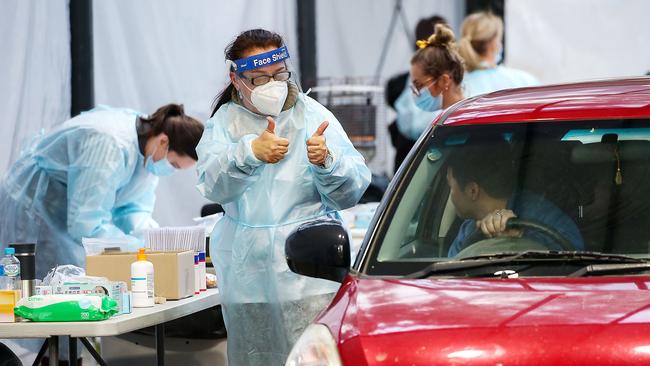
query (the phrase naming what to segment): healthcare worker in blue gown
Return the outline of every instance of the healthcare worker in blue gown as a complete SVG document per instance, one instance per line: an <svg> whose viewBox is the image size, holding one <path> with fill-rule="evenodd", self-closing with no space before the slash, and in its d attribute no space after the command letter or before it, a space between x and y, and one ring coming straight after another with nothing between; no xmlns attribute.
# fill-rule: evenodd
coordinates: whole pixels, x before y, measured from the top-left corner
<svg viewBox="0 0 650 366"><path fill-rule="evenodd" d="M503 52L502 41L504 25L501 18L489 12L478 12L468 15L463 22L459 47L459 53L465 61L467 71L463 85L465 97L469 97L504 89L539 85L537 79L525 71L511 68L501 65Z"/></svg>
<svg viewBox="0 0 650 366"><path fill-rule="evenodd" d="M362 157L354 148L336 118L320 104L301 92L291 76L287 61L289 54L280 35L261 29L242 32L227 48L225 53L230 67L230 84L220 95L197 150L198 154L199 190L208 198L223 205L226 215L217 223L211 236L211 256L215 265L228 336L228 363L232 365L283 365L292 345L305 327L329 301L340 284L298 275L290 271L286 263L284 251L285 241L289 233L301 224L315 219L338 216L335 211L355 206L369 184L371 175Z"/></svg>
<svg viewBox="0 0 650 366"><path fill-rule="evenodd" d="M396 113L396 124L400 133L406 137L414 143L420 136L425 129L438 117L441 112L441 97L428 100L424 104L422 100L415 100L411 87L412 81L408 74L401 92L395 101L394 106ZM431 17L421 19L417 24L415 34L417 40L426 40L433 33L435 25L448 23L442 16L435 15ZM417 52L418 46L414 44Z"/></svg>
<svg viewBox="0 0 650 366"><path fill-rule="evenodd" d="M442 112L450 106L464 99L462 84L464 76L464 63L457 50L454 33L446 24L435 24L434 33L427 38L416 42L418 49L411 59L410 77L411 81L410 88L413 96L418 107L427 111L433 111L438 110Z"/></svg>
<svg viewBox="0 0 650 366"><path fill-rule="evenodd" d="M195 119L186 115L181 105L167 104L148 117L126 109L99 107L66 121L48 133L37 138L11 167L0 185L0 242L4 246L13 242L36 242L36 278L43 278L47 271L57 265L68 264L84 266L85 253L81 242L83 237L125 239L136 246L141 244L139 236L143 229L158 226L151 217L154 206L158 176L168 176L176 170L192 167L197 159L195 148L203 132L203 125Z"/></svg>

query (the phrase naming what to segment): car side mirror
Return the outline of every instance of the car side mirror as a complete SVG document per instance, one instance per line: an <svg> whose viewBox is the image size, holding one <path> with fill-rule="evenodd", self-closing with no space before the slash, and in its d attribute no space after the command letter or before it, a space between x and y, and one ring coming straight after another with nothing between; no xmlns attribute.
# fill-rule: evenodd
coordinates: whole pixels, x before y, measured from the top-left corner
<svg viewBox="0 0 650 366"><path fill-rule="evenodd" d="M335 220L320 220L303 224L293 231L288 237L285 244L285 253L288 266L295 273L307 276L341 282L347 274L350 267L350 246L348 234L339 222Z"/></svg>

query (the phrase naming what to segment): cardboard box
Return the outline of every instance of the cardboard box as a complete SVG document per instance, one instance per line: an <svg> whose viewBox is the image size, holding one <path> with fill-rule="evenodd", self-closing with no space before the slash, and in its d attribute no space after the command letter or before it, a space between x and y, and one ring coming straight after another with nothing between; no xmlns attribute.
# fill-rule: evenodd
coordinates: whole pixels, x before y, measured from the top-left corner
<svg viewBox="0 0 650 366"><path fill-rule="evenodd" d="M154 294L170 300L186 298L194 295L194 253L190 251L181 251L177 252L146 252L147 260L154 264ZM127 283L131 291L130 282L131 264L136 261L137 253L115 252L117 253L106 253L86 257L86 275L91 276L101 276L113 281L123 281Z"/></svg>
<svg viewBox="0 0 650 366"><path fill-rule="evenodd" d="M11 323L15 322L16 318L14 314L14 309L16 305L20 298L20 290L0 290L0 323Z"/></svg>

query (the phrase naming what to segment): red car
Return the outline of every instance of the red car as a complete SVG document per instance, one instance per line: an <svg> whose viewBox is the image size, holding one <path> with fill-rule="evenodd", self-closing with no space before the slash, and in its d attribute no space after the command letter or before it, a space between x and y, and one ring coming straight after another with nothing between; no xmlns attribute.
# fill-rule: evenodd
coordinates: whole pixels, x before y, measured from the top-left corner
<svg viewBox="0 0 650 366"><path fill-rule="evenodd" d="M286 241L286 257L292 271L302 274L343 283L329 306L321 312L296 343L286 364L291 365L611 365L650 365L650 151L650 77L507 90L471 98L450 107L419 140L393 181L375 214L354 265L350 267L348 234L337 222L323 222L302 226Z"/></svg>

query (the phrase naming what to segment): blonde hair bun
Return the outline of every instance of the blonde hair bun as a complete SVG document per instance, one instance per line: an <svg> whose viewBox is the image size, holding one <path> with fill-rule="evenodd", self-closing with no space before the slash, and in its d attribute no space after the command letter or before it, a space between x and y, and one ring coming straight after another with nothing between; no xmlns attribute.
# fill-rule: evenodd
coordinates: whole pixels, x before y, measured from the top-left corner
<svg viewBox="0 0 650 366"><path fill-rule="evenodd" d="M455 37L453 32L447 25L443 24L436 24L434 31L434 34L431 35L428 40L428 44L433 46L440 47L448 47L453 46L455 41Z"/></svg>

